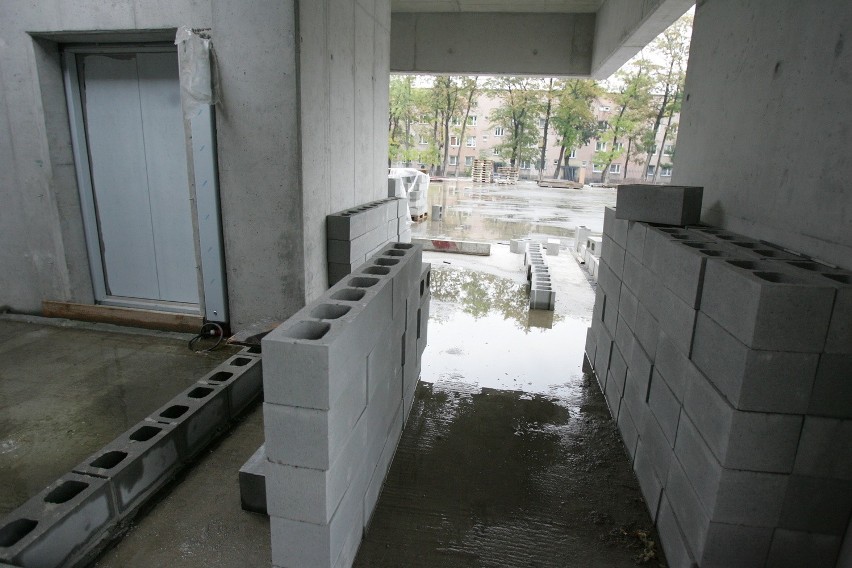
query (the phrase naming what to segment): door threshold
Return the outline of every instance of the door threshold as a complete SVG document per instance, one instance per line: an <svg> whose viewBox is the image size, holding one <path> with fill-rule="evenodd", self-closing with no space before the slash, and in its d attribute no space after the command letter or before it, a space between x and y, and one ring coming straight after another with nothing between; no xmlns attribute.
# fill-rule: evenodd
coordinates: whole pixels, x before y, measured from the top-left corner
<svg viewBox="0 0 852 568"><path fill-rule="evenodd" d="M105 323L133 327L166 331L197 333L204 323L204 318L200 315L178 313L153 310L76 303L56 301L43 301L43 315L47 317L53 317L92 322Z"/></svg>

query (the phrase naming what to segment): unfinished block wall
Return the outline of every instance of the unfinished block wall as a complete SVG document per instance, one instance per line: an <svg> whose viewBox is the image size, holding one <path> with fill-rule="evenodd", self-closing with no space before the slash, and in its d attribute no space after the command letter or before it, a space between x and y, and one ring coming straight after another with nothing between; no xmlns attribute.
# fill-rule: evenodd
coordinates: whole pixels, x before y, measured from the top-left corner
<svg viewBox="0 0 852 568"><path fill-rule="evenodd" d="M587 337L586 353L622 437L671 567L801 566L834 567L852 510L852 300L852 274L730 232L703 226L681 228L617 219L614 210L607 207L593 321Z"/></svg>
<svg viewBox="0 0 852 568"><path fill-rule="evenodd" d="M330 215L326 219L328 274L329 285L337 283L340 279L349 274L375 254L388 242L411 242L411 234L407 198L390 197Z"/></svg>
<svg viewBox="0 0 852 568"><path fill-rule="evenodd" d="M430 297L430 267L422 262L422 248L413 244L391 243L263 339L266 504L271 524L273 566L286 567L350 566L373 511L413 399L420 372L420 359L426 344Z"/></svg>

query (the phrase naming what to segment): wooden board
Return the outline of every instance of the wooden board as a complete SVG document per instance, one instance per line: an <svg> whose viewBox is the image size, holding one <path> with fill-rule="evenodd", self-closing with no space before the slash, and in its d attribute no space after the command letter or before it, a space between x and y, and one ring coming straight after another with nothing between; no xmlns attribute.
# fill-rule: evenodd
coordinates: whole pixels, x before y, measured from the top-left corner
<svg viewBox="0 0 852 568"><path fill-rule="evenodd" d="M195 333L199 331L204 322L203 316L158 311L72 303L68 302L48 301L43 301L43 315L47 317L65 318L69 319L159 330Z"/></svg>

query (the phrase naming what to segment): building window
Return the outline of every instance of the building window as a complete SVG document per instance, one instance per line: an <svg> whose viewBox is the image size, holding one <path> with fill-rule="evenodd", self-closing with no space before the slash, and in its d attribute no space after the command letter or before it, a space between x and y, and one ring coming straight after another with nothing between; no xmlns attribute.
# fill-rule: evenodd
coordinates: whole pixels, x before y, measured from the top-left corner
<svg viewBox="0 0 852 568"><path fill-rule="evenodd" d="M421 135L420 134L418 141L419 145L427 145L428 143L428 141L425 136Z"/></svg>
<svg viewBox="0 0 852 568"><path fill-rule="evenodd" d="M454 136L450 136L450 146L453 147L458 147L459 145L459 140L458 136L452 135Z"/></svg>
<svg viewBox="0 0 852 568"><path fill-rule="evenodd" d="M669 156L673 155L674 151L674 146L670 144L667 144L664 149L664 154Z"/></svg>
<svg viewBox="0 0 852 568"><path fill-rule="evenodd" d="M592 169L593 173L601 173L603 170L603 164L593 164L593 165Z"/></svg>
<svg viewBox="0 0 852 568"><path fill-rule="evenodd" d="M620 164L611 164L609 170L609 172L615 174L619 174L620 172Z"/></svg>
<svg viewBox="0 0 852 568"><path fill-rule="evenodd" d="M543 129L545 128L546 120L545 118L540 118L539 121L539 126L542 130Z"/></svg>
<svg viewBox="0 0 852 568"><path fill-rule="evenodd" d="M500 156L498 148L494 147L493 149L492 147L492 155L495 156Z"/></svg>
<svg viewBox="0 0 852 568"><path fill-rule="evenodd" d="M453 166L457 166L458 164L458 156L456 156L452 155L454 156L449 156L449 165Z"/></svg>
<svg viewBox="0 0 852 568"><path fill-rule="evenodd" d="M521 169L530 169L530 161L528 160L522 160L521 163Z"/></svg>
<svg viewBox="0 0 852 568"><path fill-rule="evenodd" d="M616 143L615 142L614 149L618 151L619 151L623 150L624 146L624 144L620 142Z"/></svg>
<svg viewBox="0 0 852 568"><path fill-rule="evenodd" d="M469 115L468 118L467 124L473 126L477 125L477 116L475 115Z"/></svg>
<svg viewBox="0 0 852 568"><path fill-rule="evenodd" d="M494 136L499 137L505 136L504 135L504 128L499 126L494 128Z"/></svg>
<svg viewBox="0 0 852 568"><path fill-rule="evenodd" d="M476 138L472 136L467 138L466 142L466 146L469 147L476 147Z"/></svg>
<svg viewBox="0 0 852 568"><path fill-rule="evenodd" d="M465 159L465 165L468 166L472 166L473 162L473 156L466 156Z"/></svg>
<svg viewBox="0 0 852 568"><path fill-rule="evenodd" d="M460 125L461 120L457 117L452 117L451 120L451 125L456 126Z"/></svg>
<svg viewBox="0 0 852 568"><path fill-rule="evenodd" d="M651 146L650 153L652 154L656 154L657 152L657 145L655 144Z"/></svg>
<svg viewBox="0 0 852 568"><path fill-rule="evenodd" d="M607 147L607 143L598 141L595 147L596 151L606 151Z"/></svg>
<svg viewBox="0 0 852 568"><path fill-rule="evenodd" d="M603 120L599 121L598 122L598 129L601 130L606 130L608 127L609 126L607 121Z"/></svg>
<svg viewBox="0 0 852 568"><path fill-rule="evenodd" d="M671 177L672 173L672 166L661 166L660 176L663 177Z"/></svg>
<svg viewBox="0 0 852 568"><path fill-rule="evenodd" d="M656 166L654 165L648 165L647 174L649 176L653 176L655 172L656 168Z"/></svg>
<svg viewBox="0 0 852 568"><path fill-rule="evenodd" d="M576 149L572 149L568 157L571 158L576 158Z"/></svg>

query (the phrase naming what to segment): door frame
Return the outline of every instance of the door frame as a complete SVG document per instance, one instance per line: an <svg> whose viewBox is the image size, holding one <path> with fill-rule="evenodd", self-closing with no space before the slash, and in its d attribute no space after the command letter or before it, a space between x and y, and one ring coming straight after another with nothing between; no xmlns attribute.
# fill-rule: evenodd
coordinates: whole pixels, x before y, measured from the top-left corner
<svg viewBox="0 0 852 568"><path fill-rule="evenodd" d="M96 303L102 305L202 315L209 321L228 322L224 260L219 203L214 111L212 107L204 107L192 117L184 117L184 129L187 151L188 186L191 203L192 228L196 262L196 275L199 292L199 304L142 299L108 295L107 291L103 259L100 248L101 243L80 85L80 72L77 62L77 54L142 53L177 53L176 45L164 43L145 44L69 45L62 50L63 74L69 117L70 130L91 279Z"/></svg>

